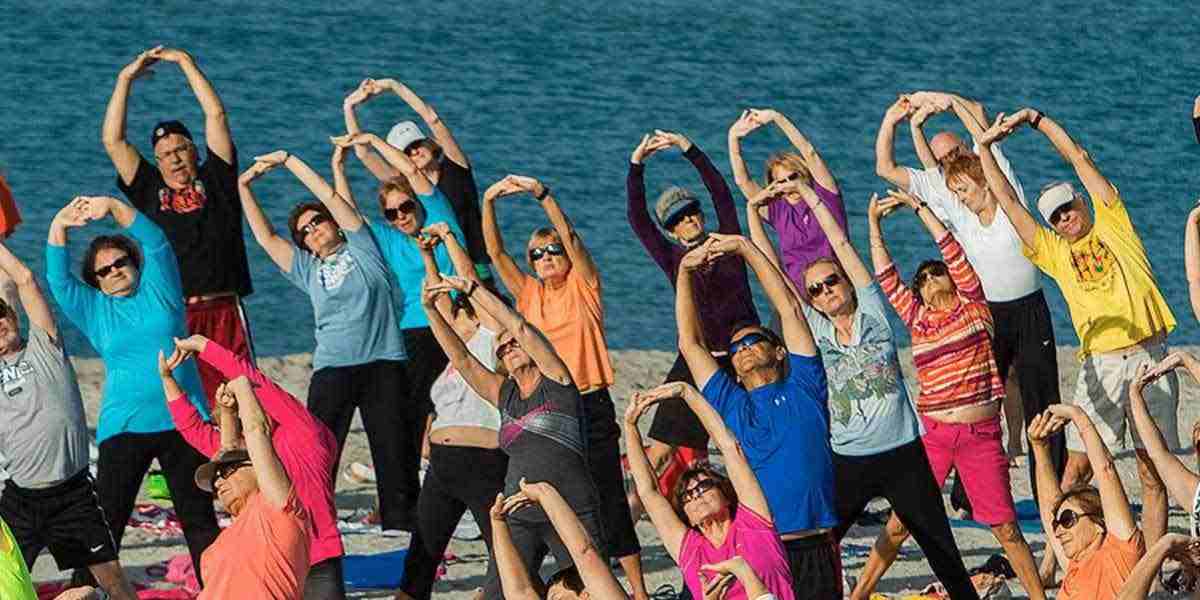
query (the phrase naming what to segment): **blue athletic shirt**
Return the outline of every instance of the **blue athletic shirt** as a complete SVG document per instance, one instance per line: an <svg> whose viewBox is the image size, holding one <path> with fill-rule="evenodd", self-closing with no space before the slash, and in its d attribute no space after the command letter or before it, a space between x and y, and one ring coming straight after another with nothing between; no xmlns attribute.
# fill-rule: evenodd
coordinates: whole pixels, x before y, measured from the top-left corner
<svg viewBox="0 0 1200 600"><path fill-rule="evenodd" d="M389 267L396 278L399 288L397 292L398 308L401 329L423 328L429 326L426 314L421 305L421 293L425 270L419 247L413 238L384 221L371 220L368 224ZM439 189L435 188L430 195L416 195L426 212L425 226L445 222L461 245L466 246L465 238L449 202ZM441 273L451 275L456 273L444 244L439 244L434 251L435 260Z"/></svg>
<svg viewBox="0 0 1200 600"><path fill-rule="evenodd" d="M160 227L139 212L126 230L140 245L143 262L138 286L131 296L124 297L110 296L84 283L70 272L70 258L68 248L47 243L46 247L47 279L52 294L66 315L84 334L103 360L106 373L96 438L98 443L114 435L125 433L154 433L175 429L163 395L162 385L157 369L157 357L160 350L169 355L174 349L173 337L187 337L184 297L175 254ZM203 417L209 419L204 392L194 360L187 360L175 370L175 378Z"/></svg>
<svg viewBox="0 0 1200 600"><path fill-rule="evenodd" d="M835 526L837 522L834 506L834 483L825 372L820 358L789 354L789 371L786 379L748 391L722 370L717 370L704 386L703 395L718 412L741 446L764 491L778 531L782 534Z"/></svg>

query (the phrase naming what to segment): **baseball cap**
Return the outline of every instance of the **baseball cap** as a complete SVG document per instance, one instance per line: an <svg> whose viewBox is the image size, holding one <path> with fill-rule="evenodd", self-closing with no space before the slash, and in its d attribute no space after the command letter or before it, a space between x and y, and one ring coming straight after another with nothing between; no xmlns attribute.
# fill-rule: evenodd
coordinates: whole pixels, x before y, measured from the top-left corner
<svg viewBox="0 0 1200 600"><path fill-rule="evenodd" d="M1070 203L1075 199L1076 193L1072 185L1068 182L1057 182L1044 187L1042 192L1038 199L1037 205L1040 213L1048 224L1054 225L1051 221L1051 217L1056 210L1062 206Z"/></svg>
<svg viewBox="0 0 1200 600"><path fill-rule="evenodd" d="M162 138L172 134L178 134L184 136L189 140L193 139L191 134L187 127L181 122L177 120L167 120L159 123L153 128L151 138L151 147L155 146Z"/></svg>
<svg viewBox="0 0 1200 600"><path fill-rule="evenodd" d="M221 450L211 461L200 466L195 470L194 481L200 489L210 493L214 490L213 486L218 469L223 465L250 461L249 454L245 449L237 448Z"/></svg>
<svg viewBox="0 0 1200 600"><path fill-rule="evenodd" d="M423 140L427 138L421 131L417 124L411 121L405 121L395 124L386 136L386 140L389 145L401 150L406 150L412 143Z"/></svg>
<svg viewBox="0 0 1200 600"><path fill-rule="evenodd" d="M672 186L660 194L655 209L659 224L664 227L681 214L689 210L695 210L699 208L699 200L689 191L679 186Z"/></svg>

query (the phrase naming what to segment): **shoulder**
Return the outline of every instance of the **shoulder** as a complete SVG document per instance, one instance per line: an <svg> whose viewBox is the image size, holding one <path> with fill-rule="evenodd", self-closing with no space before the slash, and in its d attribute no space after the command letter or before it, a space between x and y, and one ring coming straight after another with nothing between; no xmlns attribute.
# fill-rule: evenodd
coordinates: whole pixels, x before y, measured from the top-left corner
<svg viewBox="0 0 1200 600"><path fill-rule="evenodd" d="M774 530L774 525L768 520L764 516L760 515L743 503L739 503L736 509L734 521L740 527L748 529L769 530Z"/></svg>

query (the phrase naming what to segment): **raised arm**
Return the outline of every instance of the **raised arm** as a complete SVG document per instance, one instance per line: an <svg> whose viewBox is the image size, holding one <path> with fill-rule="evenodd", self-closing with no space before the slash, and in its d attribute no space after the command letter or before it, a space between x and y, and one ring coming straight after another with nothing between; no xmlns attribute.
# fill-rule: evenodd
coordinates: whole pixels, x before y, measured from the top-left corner
<svg viewBox="0 0 1200 600"><path fill-rule="evenodd" d="M771 263L769 259L744 237L719 234L710 234L715 241L708 249L717 255L728 253L739 255L755 273L773 307L781 317L784 341L790 353L805 356L816 356L818 351L798 298L789 288L784 274Z"/></svg>
<svg viewBox="0 0 1200 600"><path fill-rule="evenodd" d="M234 159L234 148L224 105L212 84L197 65L193 57L185 51L176 49L159 47L151 50L151 57L162 61L176 63L183 72L205 115L206 124L205 131L205 139L207 146L228 164L232 164Z"/></svg>
<svg viewBox="0 0 1200 600"><path fill-rule="evenodd" d="M1053 522L1056 516L1053 511L1054 502L1062 493L1060 480L1053 463L1049 441L1062 430L1067 420L1056 417L1047 411L1034 416L1030 421L1027 431L1031 452L1036 460L1035 479L1034 483L1038 498L1043 500L1038 503L1039 513L1044 532L1054 532ZM1046 542L1060 565L1069 565L1070 561L1056 536L1047 534Z"/></svg>
<svg viewBox="0 0 1200 600"><path fill-rule="evenodd" d="M917 295L903 283L888 249L882 231L881 220L903 205L897 198L889 197L881 200L873 194L868 207L869 236L871 255L876 278L880 284L882 290L903 322L908 326L915 318L919 308L919 301Z"/></svg>
<svg viewBox="0 0 1200 600"><path fill-rule="evenodd" d="M676 280L676 302L675 306L678 334L678 347L696 383L703 387L719 367L707 346L700 323L692 282L694 271L702 267L709 259L708 248L710 244L706 243L685 254L680 263Z"/></svg>
<svg viewBox="0 0 1200 600"><path fill-rule="evenodd" d="M908 189L910 185L910 178L907 171L895 163L894 156L895 134L896 125L910 114L913 110L907 98L902 96L887 109L884 116L877 136L875 149L876 157L876 173L882 178L902 189Z"/></svg>
<svg viewBox="0 0 1200 600"><path fill-rule="evenodd" d="M108 103L102 128L102 143L120 178L127 185L132 184L141 158L135 147L126 140L127 104L133 82L138 78L148 74L151 66L159 60L151 54L162 46L141 52L127 65L120 71L111 97Z"/></svg>
<svg viewBox="0 0 1200 600"><path fill-rule="evenodd" d="M1191 354L1184 352L1174 352L1152 369L1146 364L1139 366L1135 379L1130 386L1129 414L1134 422L1135 429L1152 464L1166 486L1170 496L1181 506L1190 506L1193 501L1197 487L1200 483L1200 475L1186 467L1179 458L1172 453L1159 428L1151 416L1143 394L1144 387L1179 366L1186 366L1189 371L1200 369L1200 365Z"/></svg>
<svg viewBox="0 0 1200 600"><path fill-rule="evenodd" d="M835 255L854 287L862 287L870 284L873 278L871 273L861 259L844 230L828 207L816 196L806 197L806 202L831 245ZM877 196L872 195L872 200L877 200Z"/></svg>
<svg viewBox="0 0 1200 600"><path fill-rule="evenodd" d="M422 295L422 305L426 313L433 334L452 365L457 369L467 382L480 396L493 404L499 404L500 390L505 378L484 366L469 350L463 341L435 307L435 298L451 290L444 278L433 284L427 279ZM472 293L485 293L486 289L471 282Z"/></svg>
<svg viewBox="0 0 1200 600"><path fill-rule="evenodd" d="M57 344L61 345L57 324L52 311L32 271L2 243L0 243L0 268L11 280L16 287L18 297L31 325L42 330Z"/></svg>
<svg viewBox="0 0 1200 600"><path fill-rule="evenodd" d="M257 478L258 489L265 499L277 508L286 506L288 498L292 491L292 484L276 453L271 440L269 422L260 405L250 381L244 375L230 381L227 385L237 399L237 407L247 451Z"/></svg>
<svg viewBox="0 0 1200 600"><path fill-rule="evenodd" d="M439 284L443 281L440 269L436 261L435 253L436 245L442 242L437 236L426 233L428 229L427 227L415 241L420 251L425 274L423 285L427 282L431 285ZM437 294L433 300L434 307L442 318L448 323L453 319L452 308L453 302L449 294ZM478 283L477 279L471 278Z"/></svg>
<svg viewBox="0 0 1200 600"><path fill-rule="evenodd" d="M767 233L764 216L770 203L776 200L778 195L788 182L782 181L775 181L764 188L760 188L758 193L748 199L746 211L748 232L751 240L755 245L772 263L776 268L783 269L780 257Z"/></svg>
<svg viewBox="0 0 1200 600"><path fill-rule="evenodd" d="M158 370L168 408L175 428L189 445L205 456L211 457L223 447L222 432L204 419L196 408L190 401L187 394L178 383L173 374L173 370L189 358L189 354L182 350L177 349L168 357L160 350L158 354Z"/></svg>
<svg viewBox="0 0 1200 600"><path fill-rule="evenodd" d="M520 189L534 196L540 204L556 232L563 241L566 252L572 263L572 269L587 281L597 286L600 281L597 268L590 253L572 222L563 212L551 190L537 179L510 174L511 182Z"/></svg>
<svg viewBox="0 0 1200 600"><path fill-rule="evenodd" d="M278 166L278 163L264 162L256 162L240 175L238 183L240 200L243 212L255 239L279 269L286 273L290 273L294 256L295 248L291 242L278 234L263 211L251 187L253 181L268 171Z"/></svg>
<svg viewBox="0 0 1200 600"><path fill-rule="evenodd" d="M352 136L362 132L355 113L356 107L378 93L374 80L364 79L355 90L344 99L343 106L343 112L347 133ZM359 159L378 180L386 181L400 174L377 154L371 151L370 147L366 145L354 145L354 151Z"/></svg>
<svg viewBox="0 0 1200 600"><path fill-rule="evenodd" d="M1011 129L1022 123L1029 123L1030 127L1042 133L1048 138L1060 155L1070 163L1093 201L1099 200L1108 205L1116 198L1116 190L1109 180L1103 176L1093 162L1089 153L1081 146L1055 121L1043 113L1026 107L1006 120L1006 128Z"/></svg>
<svg viewBox="0 0 1200 600"><path fill-rule="evenodd" d="M515 545L507 522L508 512L521 505L509 503L503 494L498 493L490 511L493 538L492 547L502 591L503 598L514 600L540 600L541 596L537 592Z"/></svg>
<svg viewBox="0 0 1200 600"><path fill-rule="evenodd" d="M521 493L542 508L558 535L560 540L567 549L590 597L602 600L628 600L628 596L616 579L607 561L597 549L595 542L589 535L574 511L551 484L546 482L531 483L521 480L520 485Z"/></svg>
<svg viewBox="0 0 1200 600"><path fill-rule="evenodd" d="M672 264L672 244L660 230L651 217L647 205L644 178L644 161L656 152L666 147L667 140L646 133L631 155L629 171L626 179L627 197L627 218L634 232L651 257L663 271L669 274Z"/></svg>
<svg viewBox="0 0 1200 600"><path fill-rule="evenodd" d="M331 160L331 171L333 176L334 186L334 192L345 200L361 216L361 212L354 197L350 183L345 170L346 147L338 144L334 142Z"/></svg>
<svg viewBox="0 0 1200 600"><path fill-rule="evenodd" d="M836 180L830 171L827 165L814 146L787 117L777 111L770 109L761 109L753 112L759 113L756 119L762 122L772 121L786 136L795 148L799 151L815 181L827 190L838 194L839 190Z"/></svg>
<svg viewBox="0 0 1200 600"><path fill-rule="evenodd" d="M1194 315L1200 321L1200 204L1189 213L1185 226L1185 268L1190 300Z"/></svg>
<svg viewBox="0 0 1200 600"><path fill-rule="evenodd" d="M909 97L911 102L918 107L934 106L936 110L952 110L956 115L973 138L977 138L988 128L989 120L984 107L980 102L951 93L922 91L914 93Z"/></svg>
<svg viewBox="0 0 1200 600"><path fill-rule="evenodd" d="M72 319L75 324L87 332L89 320L85 316L92 314L93 305L98 302L101 292L85 284L76 276L71 273L71 261L67 244L68 229L85 225L88 220L86 208L87 201L85 197L76 197L59 211L53 219L49 229L46 247L46 278L52 294L66 316Z"/></svg>
<svg viewBox="0 0 1200 600"><path fill-rule="evenodd" d="M1159 574L1165 559L1174 558L1182 562L1184 571L1194 570L1196 562L1200 556L1200 542L1187 535L1175 533L1167 533L1148 549L1125 580L1115 600L1146 600L1154 584L1159 581Z"/></svg>
<svg viewBox="0 0 1200 600"><path fill-rule="evenodd" d="M1052 404L1047 409L1051 414L1070 421L1077 429L1083 440L1090 465L1095 474L1095 481L1100 492L1102 505L1107 531L1123 540L1129 540L1138 530L1127 497L1111 455L1092 421L1079 407L1068 404Z"/></svg>
<svg viewBox="0 0 1200 600"><path fill-rule="evenodd" d="M750 110L744 110L740 116L729 129L727 140L731 166L736 184L747 199L755 196L761 191L761 187L751 177L741 153L741 139L760 127L764 124L756 119L755 114Z"/></svg>
<svg viewBox="0 0 1200 600"><path fill-rule="evenodd" d="M925 135L923 127L929 116L939 111L934 104L927 104L914 112L909 118L910 132L914 148L920 162L925 169L934 169L939 166Z"/></svg>
<svg viewBox="0 0 1200 600"><path fill-rule="evenodd" d="M625 412L624 423L625 437L629 467L638 494L666 550L677 563L682 544L687 531L687 526L675 512L670 502L660 491L655 473L645 450L642 436L638 427L638 421L648 408L658 402L662 397L648 395L648 392L634 392Z"/></svg>
<svg viewBox="0 0 1200 600"><path fill-rule="evenodd" d="M440 146L448 159L465 168L470 168L469 160L459 145L449 128L436 112L434 108L404 84L394 79L380 79L374 83L380 88L390 90L396 94L418 114L427 125L434 138Z"/></svg>
<svg viewBox="0 0 1200 600"><path fill-rule="evenodd" d="M1021 203L1016 193L998 162L992 149L993 144L1007 136L1012 130L1003 114L999 114L995 122L985 131L976 138L983 171L990 190L1006 214L1024 245L1031 248L1035 246L1038 230L1040 226L1025 204Z"/></svg>
<svg viewBox="0 0 1200 600"><path fill-rule="evenodd" d="M353 204L337 193L324 178L319 175L301 159L284 151L280 150L267 155L255 157L256 162L276 163L286 168L328 209L336 224L342 229L353 232L359 230L363 225L363 219Z"/></svg>

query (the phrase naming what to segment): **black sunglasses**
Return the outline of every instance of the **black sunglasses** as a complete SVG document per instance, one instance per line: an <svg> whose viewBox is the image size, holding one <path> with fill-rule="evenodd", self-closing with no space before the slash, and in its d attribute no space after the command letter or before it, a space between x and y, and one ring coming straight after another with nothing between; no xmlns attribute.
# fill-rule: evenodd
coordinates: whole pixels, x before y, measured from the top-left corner
<svg viewBox="0 0 1200 600"><path fill-rule="evenodd" d="M1066 213L1073 209L1074 200L1062 205L1053 211L1050 216L1050 222L1052 225L1056 225L1064 218Z"/></svg>
<svg viewBox="0 0 1200 600"><path fill-rule="evenodd" d="M534 248L529 251L529 256L531 261L537 261L547 254L554 256L562 256L565 252L563 245L556 243L552 243L544 246Z"/></svg>
<svg viewBox="0 0 1200 600"><path fill-rule="evenodd" d="M752 332L732 342L729 347L729 357L733 356L743 349L769 339L766 335L756 332Z"/></svg>
<svg viewBox="0 0 1200 600"><path fill-rule="evenodd" d="M913 282L914 287L919 289L931 276L944 276L948 274L948 269L945 264L937 263L928 267L916 275Z"/></svg>
<svg viewBox="0 0 1200 600"><path fill-rule="evenodd" d="M1078 523L1081 518L1086 517L1092 517L1099 516L1095 513L1076 513L1073 509L1067 508L1062 511L1052 522L1052 528L1056 530L1060 528L1071 529Z"/></svg>
<svg viewBox="0 0 1200 600"><path fill-rule="evenodd" d="M215 470L214 481L227 478L242 467L248 466L252 463L248 460L247 460L219 465Z"/></svg>
<svg viewBox="0 0 1200 600"><path fill-rule="evenodd" d="M415 212L417 210L417 206L416 202L412 200L408 200L393 208L386 208L382 211L385 217L388 221L392 221L398 218L401 213L407 214Z"/></svg>
<svg viewBox="0 0 1200 600"><path fill-rule="evenodd" d="M321 213L317 213L314 217L305 224L300 227L300 231L306 236L310 234L317 229L317 227L323 223L330 221L329 217Z"/></svg>
<svg viewBox="0 0 1200 600"><path fill-rule="evenodd" d="M681 490L679 495L679 499L682 504L686 504L700 497L706 492L718 486L717 480L709 479L702 479L694 486Z"/></svg>
<svg viewBox="0 0 1200 600"><path fill-rule="evenodd" d="M94 273L101 278L107 277L111 273L117 270L132 264L132 261L129 254L115 260L111 263L102 267L95 269Z"/></svg>
<svg viewBox="0 0 1200 600"><path fill-rule="evenodd" d="M692 205L685 208L679 212L673 215L666 221L663 224L664 229L669 231L673 229L686 218L690 216L703 214L700 208L698 205Z"/></svg>
<svg viewBox="0 0 1200 600"><path fill-rule="evenodd" d="M496 347L495 351L495 355L497 359L501 358L512 350L518 347L518 341L514 338Z"/></svg>
<svg viewBox="0 0 1200 600"><path fill-rule="evenodd" d="M803 179L803 175L798 171L789 174L772 182L792 182Z"/></svg>
<svg viewBox="0 0 1200 600"><path fill-rule="evenodd" d="M815 298L821 296L827 290L832 290L833 287L842 281L841 276L837 273L832 273L822 279L809 284L806 289L810 297Z"/></svg>

